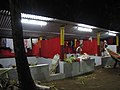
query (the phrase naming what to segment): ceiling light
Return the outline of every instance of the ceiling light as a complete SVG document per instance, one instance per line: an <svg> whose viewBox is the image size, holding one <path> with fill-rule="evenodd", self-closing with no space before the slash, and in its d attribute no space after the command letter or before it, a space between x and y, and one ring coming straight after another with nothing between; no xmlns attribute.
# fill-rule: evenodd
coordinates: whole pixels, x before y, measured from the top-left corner
<svg viewBox="0 0 120 90"><path fill-rule="evenodd" d="M26 19L22 19L21 21L22 23L31 24L44 26L48 24L46 23L48 22L35 20Z"/></svg>
<svg viewBox="0 0 120 90"><path fill-rule="evenodd" d="M113 31L109 31L109 33L118 33L120 32Z"/></svg>
<svg viewBox="0 0 120 90"><path fill-rule="evenodd" d="M107 32L108 35L112 36L116 36L116 34L115 33Z"/></svg>
<svg viewBox="0 0 120 90"><path fill-rule="evenodd" d="M88 28L96 28L96 27L84 24L78 24L78 26Z"/></svg>
<svg viewBox="0 0 120 90"><path fill-rule="evenodd" d="M92 32L92 30L93 29L89 28L78 27L78 30L81 31L88 32Z"/></svg>
<svg viewBox="0 0 120 90"><path fill-rule="evenodd" d="M24 18L35 19L48 21L53 19L51 18L45 17L36 15L28 14L21 13L21 17Z"/></svg>

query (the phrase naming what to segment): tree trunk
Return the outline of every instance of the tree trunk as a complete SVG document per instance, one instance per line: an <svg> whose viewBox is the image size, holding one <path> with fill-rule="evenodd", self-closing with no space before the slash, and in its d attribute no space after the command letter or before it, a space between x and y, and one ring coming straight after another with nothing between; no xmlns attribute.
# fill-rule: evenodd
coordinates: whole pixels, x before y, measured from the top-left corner
<svg viewBox="0 0 120 90"><path fill-rule="evenodd" d="M20 83L20 89L23 90L36 90L36 86L33 80L30 72L29 65L27 59L27 58L24 47L23 37L23 33L21 21L21 17L20 6L20 0L9 0L10 5L11 19L12 31L14 46L15 56L17 69L18 75L19 85Z"/></svg>

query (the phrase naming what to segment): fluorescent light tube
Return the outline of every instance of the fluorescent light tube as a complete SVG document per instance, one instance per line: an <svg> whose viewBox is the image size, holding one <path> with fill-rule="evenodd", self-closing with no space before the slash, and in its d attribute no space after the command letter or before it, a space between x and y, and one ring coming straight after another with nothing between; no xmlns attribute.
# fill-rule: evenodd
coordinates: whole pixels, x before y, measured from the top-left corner
<svg viewBox="0 0 120 90"><path fill-rule="evenodd" d="M78 27L78 30L81 31L88 32L92 32L92 30L93 29L89 28Z"/></svg>
<svg viewBox="0 0 120 90"><path fill-rule="evenodd" d="M108 35L113 36L117 36L115 35L117 34L113 33L108 32Z"/></svg>
<svg viewBox="0 0 120 90"><path fill-rule="evenodd" d="M96 28L96 27L84 24L78 24L78 26L88 28Z"/></svg>
<svg viewBox="0 0 120 90"><path fill-rule="evenodd" d="M53 19L51 18L45 17L36 15L28 14L21 13L21 17L23 18L36 19L41 20L45 20L48 21Z"/></svg>
<svg viewBox="0 0 120 90"><path fill-rule="evenodd" d="M36 25L46 26L47 24L47 22L43 21L34 20L26 19L22 19L21 22L23 23Z"/></svg>
<svg viewBox="0 0 120 90"><path fill-rule="evenodd" d="M109 31L109 33L117 33L119 32L113 31Z"/></svg>

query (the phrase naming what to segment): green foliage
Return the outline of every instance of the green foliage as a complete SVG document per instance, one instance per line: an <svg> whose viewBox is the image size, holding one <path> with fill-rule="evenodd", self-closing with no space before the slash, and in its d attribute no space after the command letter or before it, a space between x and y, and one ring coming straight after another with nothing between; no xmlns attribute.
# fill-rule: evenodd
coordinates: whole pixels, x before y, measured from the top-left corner
<svg viewBox="0 0 120 90"><path fill-rule="evenodd" d="M70 57L63 60L66 62L73 63L71 62L75 61L76 58L74 56L70 56Z"/></svg>

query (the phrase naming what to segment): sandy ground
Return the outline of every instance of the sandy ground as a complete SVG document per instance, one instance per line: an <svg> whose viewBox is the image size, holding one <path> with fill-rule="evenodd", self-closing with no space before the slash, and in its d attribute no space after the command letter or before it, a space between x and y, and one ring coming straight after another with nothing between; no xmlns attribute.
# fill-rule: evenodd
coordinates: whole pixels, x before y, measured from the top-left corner
<svg viewBox="0 0 120 90"><path fill-rule="evenodd" d="M114 68L100 68L98 69L97 69L93 72L83 75L74 77L61 80L58 80L46 83L43 83L43 85L51 86L53 88L50 90L120 90L120 68L112 69Z"/></svg>

